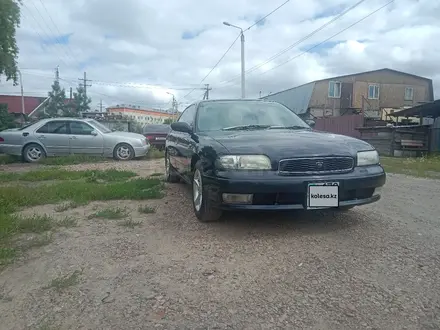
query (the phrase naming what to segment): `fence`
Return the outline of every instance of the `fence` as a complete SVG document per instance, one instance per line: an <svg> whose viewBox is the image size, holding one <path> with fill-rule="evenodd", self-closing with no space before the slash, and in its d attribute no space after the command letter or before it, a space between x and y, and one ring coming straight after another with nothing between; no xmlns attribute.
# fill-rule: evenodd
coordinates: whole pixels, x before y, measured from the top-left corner
<svg viewBox="0 0 440 330"><path fill-rule="evenodd" d="M316 119L315 124L315 129L332 133L345 135L357 138L360 138L360 132L355 128L363 127L364 119L360 113L359 115L348 115L335 117L321 118Z"/></svg>

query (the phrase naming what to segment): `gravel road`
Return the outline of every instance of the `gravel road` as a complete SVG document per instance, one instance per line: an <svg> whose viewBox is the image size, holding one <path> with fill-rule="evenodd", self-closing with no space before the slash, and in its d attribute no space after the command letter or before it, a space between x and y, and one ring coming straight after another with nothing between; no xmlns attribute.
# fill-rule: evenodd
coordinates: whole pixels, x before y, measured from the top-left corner
<svg viewBox="0 0 440 330"><path fill-rule="evenodd" d="M330 212L306 213L229 214L223 222L211 224L198 223L192 212L189 188L180 184L167 186L167 195L162 201L148 201L149 205L157 207L156 214L142 215L136 212L140 202L111 202L131 208L133 219L143 219L143 225L134 229L119 226L113 221L98 221L85 219L93 210L107 204L103 202L93 203L84 208L66 211L63 215L73 215L80 219L80 226L57 232L53 244L32 251L28 259L7 267L0 275L0 329L36 329L40 326L56 329L345 329L440 329L440 181L420 179L398 175L389 175L381 201L373 205L357 208L344 214ZM44 288L54 277L82 270L79 284L60 292ZM46 212L54 206L41 206L26 212Z"/></svg>

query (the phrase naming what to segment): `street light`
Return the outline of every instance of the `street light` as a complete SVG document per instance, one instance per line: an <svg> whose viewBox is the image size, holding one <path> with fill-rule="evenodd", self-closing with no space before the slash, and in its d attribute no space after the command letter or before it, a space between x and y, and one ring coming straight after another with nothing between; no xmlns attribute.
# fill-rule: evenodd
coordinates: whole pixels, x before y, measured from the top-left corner
<svg viewBox="0 0 440 330"><path fill-rule="evenodd" d="M173 93L167 91L166 93L172 96L172 105L174 112L174 116L176 112L177 114L177 104L175 96Z"/></svg>
<svg viewBox="0 0 440 330"><path fill-rule="evenodd" d="M231 27L236 28L240 30L241 44L241 91L242 97L244 100L245 96L245 65L244 46L245 40L244 33L243 29L241 27L231 24L227 22L223 22L224 25Z"/></svg>

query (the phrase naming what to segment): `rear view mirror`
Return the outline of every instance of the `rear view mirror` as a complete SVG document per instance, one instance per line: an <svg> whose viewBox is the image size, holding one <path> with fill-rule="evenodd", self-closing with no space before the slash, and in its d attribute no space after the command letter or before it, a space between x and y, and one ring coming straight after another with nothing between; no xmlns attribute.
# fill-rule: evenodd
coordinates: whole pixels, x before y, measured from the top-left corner
<svg viewBox="0 0 440 330"><path fill-rule="evenodd" d="M191 128L187 123L183 122L176 122L171 124L171 129L175 131L187 133L191 134L192 133L192 129Z"/></svg>
<svg viewBox="0 0 440 330"><path fill-rule="evenodd" d="M96 136L98 135L98 132L96 130L92 130L94 131L91 131L91 135Z"/></svg>

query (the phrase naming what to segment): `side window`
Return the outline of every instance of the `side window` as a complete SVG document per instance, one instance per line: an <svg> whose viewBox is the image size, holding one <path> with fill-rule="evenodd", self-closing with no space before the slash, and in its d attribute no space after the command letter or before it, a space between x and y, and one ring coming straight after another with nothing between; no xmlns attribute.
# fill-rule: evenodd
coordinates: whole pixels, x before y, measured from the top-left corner
<svg viewBox="0 0 440 330"><path fill-rule="evenodd" d="M53 134L67 134L67 122L63 121L51 121L40 127L36 132L36 133Z"/></svg>
<svg viewBox="0 0 440 330"><path fill-rule="evenodd" d="M185 122L192 126L194 125L194 119L196 112L196 107L195 105L191 105L183 112L178 121L181 122Z"/></svg>
<svg viewBox="0 0 440 330"><path fill-rule="evenodd" d="M89 125L83 122L71 121L70 124L70 133L76 135L91 135L91 133L94 129Z"/></svg>

